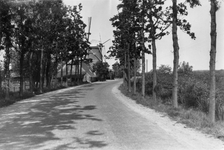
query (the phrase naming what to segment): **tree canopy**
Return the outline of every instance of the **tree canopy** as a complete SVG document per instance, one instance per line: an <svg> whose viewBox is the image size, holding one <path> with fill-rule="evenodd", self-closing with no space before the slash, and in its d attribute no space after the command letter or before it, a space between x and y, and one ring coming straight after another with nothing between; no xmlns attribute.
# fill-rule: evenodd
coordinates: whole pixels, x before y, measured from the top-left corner
<svg viewBox="0 0 224 150"><path fill-rule="evenodd" d="M64 5L61 0L49 1L43 1L35 2L31 1L26 3L16 3L12 1L4 0L0 0L0 46L5 52L5 72L8 82L10 77L9 70L9 66L12 66L14 71L17 71L20 77L20 82L22 85L24 77L32 79L34 83L44 81L46 78L48 86L53 77L57 74L59 65L66 61L68 61L73 58L85 58L86 55L89 48L89 43L86 37L85 29L86 25L82 20L80 13L82 10L82 4L73 7ZM23 92L21 87L21 93Z"/></svg>

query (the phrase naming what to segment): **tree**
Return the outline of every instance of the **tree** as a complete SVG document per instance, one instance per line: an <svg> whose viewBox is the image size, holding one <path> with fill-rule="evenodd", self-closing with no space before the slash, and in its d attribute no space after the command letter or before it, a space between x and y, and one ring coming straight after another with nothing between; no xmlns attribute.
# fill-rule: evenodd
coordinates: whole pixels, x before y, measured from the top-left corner
<svg viewBox="0 0 224 150"><path fill-rule="evenodd" d="M216 0L210 0L210 4L211 8L210 7L211 23L211 30L210 34L211 40L210 59L210 83L209 100L209 118L212 123L216 122L215 121L215 106L216 86L215 81L216 83L215 70L216 52L216 40L217 36L216 27L216 13L219 8L218 1Z"/></svg>
<svg viewBox="0 0 224 150"><path fill-rule="evenodd" d="M177 8L177 0L173 0L173 8L172 6L173 11L173 15L172 30L173 47L174 51L173 69L173 86L172 97L173 101L173 105L176 109L178 106L178 94L177 96L178 90L178 74L177 70L179 62L179 46L178 42L177 27L177 13L178 15Z"/></svg>
<svg viewBox="0 0 224 150"><path fill-rule="evenodd" d="M99 61L97 63L93 65L93 71L97 73L96 74L99 80L102 81L106 80L106 78L109 72L109 66L107 62L103 62Z"/></svg>
<svg viewBox="0 0 224 150"><path fill-rule="evenodd" d="M23 4L16 6L15 8L14 6L14 10L13 10L15 14L14 20L15 26L16 24L14 38L15 38L14 47L19 57L20 82L20 96L23 96L23 92L24 74L24 66L25 54L30 50L31 46L32 27L32 24L31 19L29 14L31 9L29 5Z"/></svg>
<svg viewBox="0 0 224 150"><path fill-rule="evenodd" d="M38 76L39 84L39 92L42 93L44 87L44 83L47 83L48 88L50 85L51 77L52 77L50 73L52 69L51 70L52 58L55 54L55 53L60 54L60 52L58 52L59 48L58 46L55 51L53 50L55 41L59 40L60 39L58 35L63 36L61 37L65 36L64 32L66 27L64 26L63 25L63 19L61 19L65 16L66 10L65 10L61 0L56 0L54 1L43 1L36 3L35 4L33 10L33 15L35 19L33 25L34 30L35 32L36 42L34 46L36 47L36 51L35 52L38 58L38 66L37 66L39 73L38 72L39 78ZM62 48L61 51L66 46L64 45L59 47ZM47 82L45 82L45 79L47 79Z"/></svg>
<svg viewBox="0 0 224 150"><path fill-rule="evenodd" d="M127 81L128 89L129 93L131 90L130 86L130 82L131 74L130 69L134 63L133 64L129 63L134 59L139 59L140 57L140 52L146 51L146 49L142 47L142 41L144 41L143 33L142 35L141 33L141 29L144 33L143 28L143 24L141 20L143 12L141 8L144 5L140 5L138 0L123 0L121 4L119 5L118 6L119 10L122 10L119 14L110 19L112 21L112 25L117 28L114 32L115 37L114 44L114 50L113 48L111 52L110 50L112 56L115 56L120 59L122 65L123 63L124 67L124 79L126 75L127 77ZM129 67L126 67L126 63L127 65Z"/></svg>
<svg viewBox="0 0 224 150"><path fill-rule="evenodd" d="M120 36L123 40L123 44L124 43L128 42L128 48L126 52L125 50L124 56L124 60L129 60L131 58L142 59L142 96L145 97L145 53L151 53L150 49L145 47L145 42L152 42L153 52L153 57L154 75L153 73L154 79L153 86L155 89L156 83L156 48L155 39L161 39L162 36L166 35L165 31L169 26L170 24L168 20L170 16L165 13L167 12L162 10L162 6L164 3L164 1L140 0L142 1L134 0L130 1L123 0L119 7L122 8L122 12L117 16L111 19L113 26L116 26L118 30L115 32L115 37L119 37L119 35L125 34L126 35ZM154 100L156 99L156 94L157 93L153 92ZM115 42L121 42L122 40L118 40ZM134 82L134 88L135 86L135 80ZM132 48L132 46L135 47L136 48ZM129 56L130 52L132 54ZM139 56L141 52L141 57ZM126 58L127 55L127 59ZM128 62L129 65L129 61Z"/></svg>
<svg viewBox="0 0 224 150"><path fill-rule="evenodd" d="M161 65L158 70L157 72L161 74L170 74L173 72L171 71L172 69L170 66L166 65Z"/></svg>
<svg viewBox="0 0 224 150"><path fill-rule="evenodd" d="M33 91L34 83L36 83L36 88L39 88L39 92L41 93L45 85L42 83L46 83L46 87L51 88L51 79L57 74L58 70L58 64L61 63L67 62L75 57L77 59L84 58L85 55L87 55L87 48L89 47L89 43L86 40L86 34L84 30L86 25L83 22L80 13L82 5L71 7L64 6L61 0L56 0L54 1L41 1L36 3L32 2L24 4L20 4L15 7L12 5L10 5L10 13L12 13L10 23L16 26L11 26L12 30L11 37L13 47L17 53L14 57L19 60L17 60L15 66L20 69L20 93L22 97L23 90L23 79L25 76L29 76L31 93ZM4 36L1 41L5 48L5 31L1 30L0 35ZM4 22L4 26L1 23L0 27L1 26L5 28L6 21L2 19L5 18L1 16L1 21ZM0 12L3 12L2 8ZM25 73L24 70L28 70Z"/></svg>
<svg viewBox="0 0 224 150"><path fill-rule="evenodd" d="M42 93L43 93L43 86L44 80L43 76L44 70L44 50L47 50L43 48L48 45L47 41L48 42L47 38L49 33L48 31L50 30L50 18L49 20L50 9L46 9L49 7L50 3L51 2L44 1L42 2L36 3L35 8L35 14L33 15L36 15L35 26L35 30L39 32L36 32L38 41L36 45L37 46L37 50L39 53L39 67L37 68L41 68L39 70L39 92Z"/></svg>
<svg viewBox="0 0 224 150"><path fill-rule="evenodd" d="M140 59L139 61L140 57L140 54L137 53L139 53L138 46L137 48L136 44L135 42L133 46L132 46L134 50L135 54L134 52L135 56L133 56L134 61L133 64L134 62L134 67L132 67L132 73L134 77L132 78L134 79L133 84L133 93L136 94L137 90L137 84L136 86L137 82L137 76L138 70L139 70L141 66L140 65Z"/></svg>
<svg viewBox="0 0 224 150"><path fill-rule="evenodd" d="M169 33L170 32L166 31L171 24L169 21L170 17L168 13L168 11L164 10L163 7L165 0L159 0L161 1L153 0L148 0L146 6L146 19L148 23L146 25L146 31L149 33L148 42L151 42L152 52L149 52L152 54L153 58L153 101L156 102L156 96L157 94L155 89L157 85L157 55L156 40L161 39L161 38Z"/></svg>
<svg viewBox="0 0 224 150"><path fill-rule="evenodd" d="M9 68L10 62L10 51L12 47L12 41L14 25L12 23L13 16L11 7L12 7L10 3L9 2L5 0L1 0L0 3L1 3L0 8L0 28L0 45L4 45L5 49L5 77L6 75L5 84L6 92L5 99L7 100L9 99L10 83L10 72Z"/></svg>
<svg viewBox="0 0 224 150"><path fill-rule="evenodd" d="M144 5L145 7L144 3L145 5L145 0L142 0L142 4L141 9L142 9L141 14L141 22L140 20L141 24L141 29L140 33L141 32L140 36L141 38L141 43L140 41L142 50L141 53L143 54L141 55L142 59L142 94L141 92L143 98L144 96L145 98L145 49L146 51L145 47L144 43L145 45L145 40L144 36L145 38L144 31L145 22L144 24L145 20L144 19L145 14L145 10Z"/></svg>
<svg viewBox="0 0 224 150"><path fill-rule="evenodd" d="M177 18L178 14L183 15L187 15L187 8L185 4L183 3L181 3L177 4L177 0L172 0L173 3L172 8L172 15L171 13L172 19L172 31L173 49L174 56L173 65L173 88L172 93L173 107L176 108L178 107L178 74L179 56L179 46L178 41L177 28L178 26L184 31L191 36L191 38L195 39L195 37L194 33L190 32L191 26L187 21L188 20ZM197 0L186 0L190 5L192 7L199 5L200 5L199 1Z"/></svg>
<svg viewBox="0 0 224 150"><path fill-rule="evenodd" d="M124 60L123 63L124 66L123 71L124 84L128 83L127 84L128 89L129 93L131 89L130 86L130 45L130 39L128 39L128 36L132 37L130 31L130 26L127 25L130 24L131 24L130 15L130 10L129 6L131 5L130 1L124 0L122 2L122 3L117 6L118 11L122 10L122 12L120 12L112 18L109 20L112 21L112 25L117 28L115 32L114 30L115 40L113 41L114 45L114 48L112 48L113 53L119 58L123 57L122 59ZM112 52L111 55L113 55ZM116 51L118 52L115 52Z"/></svg>
<svg viewBox="0 0 224 150"><path fill-rule="evenodd" d="M193 72L193 66L190 66L188 62L183 61L180 65L178 69L178 74L183 74L188 75Z"/></svg>
<svg viewBox="0 0 224 150"><path fill-rule="evenodd" d="M31 93L34 89L34 82L37 89L38 87L41 94L46 83L46 88L51 88L51 79L56 76L58 69L58 64L66 64L71 60L75 59L79 62L83 60L87 54L87 51L89 47L88 41L86 40L85 25L80 14L82 8L81 4L73 7L68 7L63 4L62 0L46 1L39 1L37 2L31 1L27 3L14 3L14 1L0 0L0 49L5 51L5 60L6 98L7 100L9 97L9 88L10 74L9 69L10 63L16 71L20 72L20 96L23 96L23 82L24 77L29 77ZM13 55L13 59L11 59L11 55Z"/></svg>

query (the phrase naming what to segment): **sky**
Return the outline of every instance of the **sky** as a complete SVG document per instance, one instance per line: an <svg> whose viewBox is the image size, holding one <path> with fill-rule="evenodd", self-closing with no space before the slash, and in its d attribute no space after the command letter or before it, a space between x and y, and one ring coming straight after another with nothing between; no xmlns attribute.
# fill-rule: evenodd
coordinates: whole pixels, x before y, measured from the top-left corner
<svg viewBox="0 0 224 150"><path fill-rule="evenodd" d="M187 34L180 30L178 30L178 35L180 51L180 62L189 62L190 65L193 66L193 70L209 70L210 34L210 4L209 0L201 0L202 6L197 7L193 9L189 8L188 10L189 14L186 18L192 25L192 30L196 36L196 40L191 39ZM117 5L121 2L118 0L63 0L66 5L77 5L81 3L83 7L81 14L83 17L83 21L88 25L88 17L92 17L90 41L94 44L107 41L103 50L103 56L112 45L113 35L113 28L109 19L117 14ZM157 67L164 65L173 66L173 50L172 43L171 28L169 28L170 34L164 37L160 40L156 41L157 51ZM223 60L224 52L224 20L222 16L224 13L224 0L220 0L221 4L220 8L217 12L217 42L216 65L216 70L224 69L224 58ZM148 70L152 70L152 56L147 54L146 58L148 63ZM105 60L111 65L117 61L113 59ZM171 0L166 1L170 1L171 5Z"/></svg>

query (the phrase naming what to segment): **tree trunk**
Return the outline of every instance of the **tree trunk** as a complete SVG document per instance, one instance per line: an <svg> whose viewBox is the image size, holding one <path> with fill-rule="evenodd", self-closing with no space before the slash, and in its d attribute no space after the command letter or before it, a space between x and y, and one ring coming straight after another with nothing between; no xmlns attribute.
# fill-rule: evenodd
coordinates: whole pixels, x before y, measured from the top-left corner
<svg viewBox="0 0 224 150"><path fill-rule="evenodd" d="M79 71L80 75L79 80L81 80L80 83L82 83L82 63L83 61L81 56L80 59L80 73Z"/></svg>
<svg viewBox="0 0 224 150"><path fill-rule="evenodd" d="M66 60L65 68L66 66L65 70L66 68L65 72L66 70L65 81L65 85L67 88L68 84L68 61Z"/></svg>
<svg viewBox="0 0 224 150"><path fill-rule="evenodd" d="M54 64L54 69L52 77L53 76L52 78L54 79L53 89L54 88L58 86L58 75L57 77L58 73L58 70L59 72L58 67L58 57L56 53L56 56ZM56 82L56 83L55 84L55 82Z"/></svg>
<svg viewBox="0 0 224 150"><path fill-rule="evenodd" d="M79 85L79 68L80 64L79 59L80 58L76 57L77 64L76 65L76 81Z"/></svg>
<svg viewBox="0 0 224 150"><path fill-rule="evenodd" d="M126 67L127 65L126 66L127 62L126 55L126 50L125 52L124 59L124 63L123 76L123 83L126 87L127 83L126 81L127 81Z"/></svg>
<svg viewBox="0 0 224 150"><path fill-rule="evenodd" d="M43 45L41 49L40 63L40 79L39 92L42 93L43 93Z"/></svg>
<svg viewBox="0 0 224 150"><path fill-rule="evenodd" d="M73 67L74 59L72 57L70 68L71 66L70 71L70 80L73 86L72 75Z"/></svg>
<svg viewBox="0 0 224 150"><path fill-rule="evenodd" d="M75 75L78 75L79 73L79 68L78 70L79 66L79 62L78 61L76 65L75 63ZM77 60L76 58L75 60Z"/></svg>
<svg viewBox="0 0 224 150"><path fill-rule="evenodd" d="M29 61L29 80L30 92L34 93L32 92L34 92L33 89L34 91L33 80L33 72L32 65L32 61L31 61L33 57L33 53L31 51Z"/></svg>
<svg viewBox="0 0 224 150"><path fill-rule="evenodd" d="M43 59L43 66L42 70L43 68L42 81L42 86L43 88L46 87L46 76L45 76L47 68L47 61L46 63Z"/></svg>
<svg viewBox="0 0 224 150"><path fill-rule="evenodd" d="M5 66L6 80L5 89L6 87L5 96L5 100L9 100L10 85L10 70L9 66L10 62L10 54L9 45L7 41L6 50L6 59Z"/></svg>
<svg viewBox="0 0 224 150"><path fill-rule="evenodd" d="M152 51L153 59L153 92L152 90L153 96L153 101L156 102L157 102L157 94L155 89L157 85L157 69L156 71L157 63L156 49L156 45L155 40L156 39L152 38L152 49L153 53Z"/></svg>
<svg viewBox="0 0 224 150"><path fill-rule="evenodd" d="M142 52L142 97L145 97L145 54L144 50ZM144 49L144 44L143 45L143 49Z"/></svg>
<svg viewBox="0 0 224 150"><path fill-rule="evenodd" d="M156 71L157 63L156 47L155 34L155 29L152 17L152 13L150 16L150 17L151 33L150 31L152 42L152 48L153 64L153 86L152 90L153 88L152 92L153 98L153 102L157 102L157 97L156 93L157 94L155 89L157 84L157 69Z"/></svg>
<svg viewBox="0 0 224 150"><path fill-rule="evenodd" d="M63 62L61 62L61 83L60 83L62 87L63 85Z"/></svg>
<svg viewBox="0 0 224 150"><path fill-rule="evenodd" d="M20 59L20 94L19 92L21 98L23 95L23 88L24 82L23 78L24 80L23 69L24 56L23 52L21 52Z"/></svg>
<svg viewBox="0 0 224 150"><path fill-rule="evenodd" d="M144 0L142 1L142 5L143 13L141 19L142 27L141 32L142 42L141 40L142 54L142 97L145 97L145 49L144 42L145 44L144 37Z"/></svg>
<svg viewBox="0 0 224 150"><path fill-rule="evenodd" d="M179 48L177 32L177 0L173 0L173 14L172 31L173 47L174 51L173 54L174 52L173 69L173 88L172 95L173 103L173 107L176 108L178 107L178 72L179 56Z"/></svg>
<svg viewBox="0 0 224 150"><path fill-rule="evenodd" d="M70 67L71 65L70 72L70 76L72 77L73 66L74 60L72 58L71 63Z"/></svg>
<svg viewBox="0 0 224 150"><path fill-rule="evenodd" d="M134 78L133 89L133 93L136 94L136 81L137 67L137 58L134 58Z"/></svg>
<svg viewBox="0 0 224 150"><path fill-rule="evenodd" d="M46 82L47 84L46 85L49 90L51 87L51 78L52 74L50 70L51 70L51 57L50 52L47 57L47 62L46 71L45 75L46 73Z"/></svg>
<svg viewBox="0 0 224 150"><path fill-rule="evenodd" d="M128 77L128 92L131 92L131 84L130 77L131 79L130 72L130 45L128 42L128 46L127 48L128 54L127 52L128 56L127 55L128 59L128 74L127 79Z"/></svg>
<svg viewBox="0 0 224 150"><path fill-rule="evenodd" d="M211 20L211 30L210 34L211 38L211 42L210 59L210 84L209 101L209 118L212 123L216 122L215 121L215 94L216 90L215 75L215 70L216 52L216 39L217 35L216 30L216 15L217 7L216 0L212 0L210 1L211 5L211 11L210 9Z"/></svg>

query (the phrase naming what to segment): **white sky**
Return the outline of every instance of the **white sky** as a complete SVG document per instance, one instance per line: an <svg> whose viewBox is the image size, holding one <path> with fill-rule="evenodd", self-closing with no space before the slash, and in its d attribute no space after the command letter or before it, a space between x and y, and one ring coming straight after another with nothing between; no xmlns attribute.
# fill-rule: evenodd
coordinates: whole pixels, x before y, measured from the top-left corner
<svg viewBox="0 0 224 150"><path fill-rule="evenodd" d="M180 50L180 62L185 61L192 65L194 70L209 70L209 62L210 40L210 14L209 12L210 8L210 4L209 0L201 0L202 6L192 9L189 8L189 13L187 19L191 23L192 27L192 31L196 33L196 40L192 40L188 35L179 30L178 34ZM83 9L81 14L83 17L83 21L88 25L88 17L92 17L90 41L93 40L104 42L109 39L111 39L109 42L105 43L105 49L103 50L103 54L106 54L106 52L112 44L113 36L113 28L109 19L113 17L117 12L117 5L121 2L118 0L63 0L66 5L77 5L82 2ZM171 35L166 36L161 40L156 42L157 48L157 64L158 68L161 64L173 66L173 56L172 39ZM224 28L224 20L222 16L224 12L223 4L217 13L217 41L216 70L224 69L224 62L223 58L224 54ZM152 55L145 56L147 57L149 63L148 66L148 70L151 70L152 66ZM115 61L111 59L107 61L111 66ZM223 0L219 0L223 2L224 2Z"/></svg>

